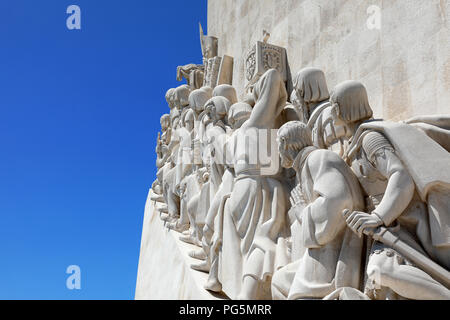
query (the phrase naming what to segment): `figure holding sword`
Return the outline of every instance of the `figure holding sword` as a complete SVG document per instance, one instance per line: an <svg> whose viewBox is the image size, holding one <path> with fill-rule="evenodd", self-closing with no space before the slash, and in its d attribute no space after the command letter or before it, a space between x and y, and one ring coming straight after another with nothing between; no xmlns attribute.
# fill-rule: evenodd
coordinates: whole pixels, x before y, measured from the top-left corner
<svg viewBox="0 0 450 320"><path fill-rule="evenodd" d="M344 210L343 214L349 228L359 235L365 234L373 238L368 243L369 252L366 262L367 279L364 288L364 293L373 299L450 299L450 234L450 175L444 165L450 163L450 154L430 138L412 126L405 124L371 120L372 111L369 105L365 87L357 81L347 81L337 86L331 96L330 101L333 108L334 127L343 127L341 138L348 140L349 146L345 153L344 158L357 176L366 198L366 212ZM410 148L411 143L420 144L421 148Z"/></svg>

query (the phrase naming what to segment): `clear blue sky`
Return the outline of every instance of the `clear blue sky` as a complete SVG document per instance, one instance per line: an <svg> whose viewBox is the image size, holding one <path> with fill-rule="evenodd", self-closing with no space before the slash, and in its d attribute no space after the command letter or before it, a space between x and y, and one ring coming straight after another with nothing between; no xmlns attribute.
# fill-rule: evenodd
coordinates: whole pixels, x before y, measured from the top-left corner
<svg viewBox="0 0 450 320"><path fill-rule="evenodd" d="M143 0L0 0L0 286L0 299L133 299L136 279L144 206L148 190L155 176L155 142L161 115L169 110L163 97L167 89L179 85L176 79L176 65L201 62L198 22L206 29L207 0L188 1L184 0L157 1ZM82 274L82 290L67 290L66 285L66 267L73 264L80 265ZM72 4L80 5L82 13L81 30L66 29L66 8Z"/></svg>

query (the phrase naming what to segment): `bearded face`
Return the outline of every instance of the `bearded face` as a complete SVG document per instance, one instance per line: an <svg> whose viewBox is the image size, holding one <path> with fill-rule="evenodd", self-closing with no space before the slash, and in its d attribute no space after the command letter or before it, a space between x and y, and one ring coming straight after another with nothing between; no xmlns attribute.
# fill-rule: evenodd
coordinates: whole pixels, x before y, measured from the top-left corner
<svg viewBox="0 0 450 320"><path fill-rule="evenodd" d="M280 135L277 139L278 147L279 155L280 153L281 163L282 167L287 168L291 168L293 164L293 160L291 155L289 151L288 145L287 145L285 137L281 136Z"/></svg>
<svg viewBox="0 0 450 320"><path fill-rule="evenodd" d="M205 106L205 111L208 120L205 122L209 123L214 122L217 120L216 117L216 109L214 104L212 103L211 103Z"/></svg>

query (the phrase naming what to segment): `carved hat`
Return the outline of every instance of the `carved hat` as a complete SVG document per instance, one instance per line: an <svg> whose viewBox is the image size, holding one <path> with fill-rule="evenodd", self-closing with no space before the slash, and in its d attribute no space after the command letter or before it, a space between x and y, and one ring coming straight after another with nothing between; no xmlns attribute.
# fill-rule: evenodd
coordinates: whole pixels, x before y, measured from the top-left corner
<svg viewBox="0 0 450 320"><path fill-rule="evenodd" d="M331 95L330 101L333 106L336 106L337 115L343 120L347 122L353 122L365 120L371 118L373 114L372 110L369 104L368 97L366 89L362 83L354 80L348 80L337 85L334 89Z"/></svg>
<svg viewBox="0 0 450 320"><path fill-rule="evenodd" d="M204 109L205 104L212 96L212 89L209 87L202 87L202 88L194 90L190 93L189 98L189 104L192 109L198 113L202 112Z"/></svg>
<svg viewBox="0 0 450 320"><path fill-rule="evenodd" d="M235 104L238 101L236 91L234 87L228 84L223 84L216 86L213 91L213 96L221 96L227 98L231 104Z"/></svg>
<svg viewBox="0 0 450 320"><path fill-rule="evenodd" d="M293 83L294 89L298 94L306 102L319 102L325 100L329 98L329 92L328 90L324 72L317 68L309 67L301 70L297 73L294 79Z"/></svg>

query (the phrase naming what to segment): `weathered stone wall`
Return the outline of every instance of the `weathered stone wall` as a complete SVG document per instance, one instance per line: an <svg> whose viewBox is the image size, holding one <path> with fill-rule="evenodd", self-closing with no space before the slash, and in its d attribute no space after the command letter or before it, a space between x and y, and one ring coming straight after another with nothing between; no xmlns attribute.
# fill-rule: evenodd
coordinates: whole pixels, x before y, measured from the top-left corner
<svg viewBox="0 0 450 320"><path fill-rule="evenodd" d="M227 54L234 57L233 84L242 96L244 84L244 71L243 56L257 40L262 40L264 29L272 35L268 42L286 48L290 70L293 76L301 67L312 66L321 68L325 71L330 89L340 82L349 79L361 80L367 87L370 101L376 117L382 117L386 119L405 119L414 115L450 113L450 1L446 0L208 0L208 34L219 38L219 55ZM381 19L380 29L368 29L367 20L374 16L366 12L372 4L380 7Z"/></svg>

